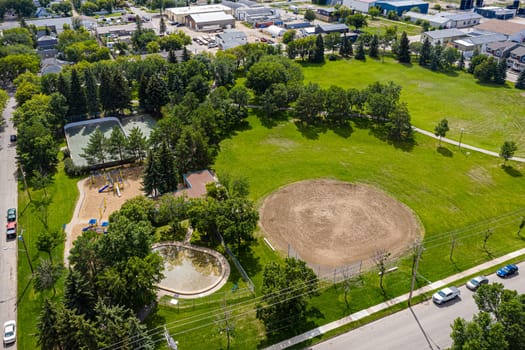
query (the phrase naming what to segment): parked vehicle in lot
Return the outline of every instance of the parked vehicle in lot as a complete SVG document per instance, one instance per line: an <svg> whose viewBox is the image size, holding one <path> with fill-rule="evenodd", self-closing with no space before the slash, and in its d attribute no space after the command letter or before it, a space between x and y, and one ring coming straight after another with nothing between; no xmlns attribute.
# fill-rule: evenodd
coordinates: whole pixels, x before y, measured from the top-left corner
<svg viewBox="0 0 525 350"><path fill-rule="evenodd" d="M15 342L16 340L16 321L12 320L4 323L4 327L3 340L4 345L11 344Z"/></svg>
<svg viewBox="0 0 525 350"><path fill-rule="evenodd" d="M8 222L7 226L6 227L6 233L7 239L11 239L16 238L17 232L17 223L15 222Z"/></svg>
<svg viewBox="0 0 525 350"><path fill-rule="evenodd" d="M432 298L434 303L438 304L442 304L449 301L454 299L460 296L460 292L458 288L454 286L450 286L452 287L445 288L435 293Z"/></svg>
<svg viewBox="0 0 525 350"><path fill-rule="evenodd" d="M507 277L511 276L518 272L519 269L518 266L517 266L513 264L509 264L501 268L497 271L497 276L504 278Z"/></svg>
<svg viewBox="0 0 525 350"><path fill-rule="evenodd" d="M16 209L14 208L9 208L7 211L7 221L10 222L16 221Z"/></svg>
<svg viewBox="0 0 525 350"><path fill-rule="evenodd" d="M469 281L468 283L467 281L466 287L471 290L474 291L478 289L480 285L484 284L488 284L489 282L488 278L484 276L477 276Z"/></svg>

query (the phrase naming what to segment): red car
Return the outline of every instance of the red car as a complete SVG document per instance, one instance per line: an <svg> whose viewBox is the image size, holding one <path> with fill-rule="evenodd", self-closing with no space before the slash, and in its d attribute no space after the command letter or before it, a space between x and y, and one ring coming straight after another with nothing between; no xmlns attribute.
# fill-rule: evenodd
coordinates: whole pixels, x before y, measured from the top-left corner
<svg viewBox="0 0 525 350"><path fill-rule="evenodd" d="M7 239L12 239L16 238L17 234L17 223L13 221L14 222L8 222L7 226L6 227L6 233Z"/></svg>

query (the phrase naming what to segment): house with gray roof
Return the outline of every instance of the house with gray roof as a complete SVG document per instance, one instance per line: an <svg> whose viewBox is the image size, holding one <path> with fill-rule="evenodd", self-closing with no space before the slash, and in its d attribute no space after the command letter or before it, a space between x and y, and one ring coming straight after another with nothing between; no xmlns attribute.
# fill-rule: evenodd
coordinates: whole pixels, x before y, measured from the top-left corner
<svg viewBox="0 0 525 350"><path fill-rule="evenodd" d="M507 60L507 66L511 69L515 71L520 72L524 70L525 68L525 46L521 45L514 49L510 52L510 56Z"/></svg>
<svg viewBox="0 0 525 350"><path fill-rule="evenodd" d="M454 41L461 38L467 37L466 32L460 30L455 28L447 29L423 32L421 36L421 42L428 38L429 42L433 45L440 44L445 46Z"/></svg>
<svg viewBox="0 0 525 350"><path fill-rule="evenodd" d="M511 51L519 46L519 44L511 41L500 41L487 44L484 53L488 55L493 57L499 61L501 59L507 59L510 55Z"/></svg>

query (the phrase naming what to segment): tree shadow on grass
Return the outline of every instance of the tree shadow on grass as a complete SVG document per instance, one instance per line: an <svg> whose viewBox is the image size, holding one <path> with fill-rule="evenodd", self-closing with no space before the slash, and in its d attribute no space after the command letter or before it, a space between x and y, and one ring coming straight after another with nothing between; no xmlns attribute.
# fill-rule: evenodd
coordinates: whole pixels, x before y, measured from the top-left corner
<svg viewBox="0 0 525 350"><path fill-rule="evenodd" d="M254 276L263 269L260 262L260 258L256 256L252 251L252 247L246 247L240 250L237 254L237 258L248 275L249 276Z"/></svg>
<svg viewBox="0 0 525 350"><path fill-rule="evenodd" d="M392 139L389 135L389 131L385 124L374 123L370 122L369 127L370 131L369 134L384 142L385 142L393 146L397 149L399 149L405 152L411 152L416 144L417 144L413 138L410 140L400 140Z"/></svg>
<svg viewBox="0 0 525 350"><path fill-rule="evenodd" d="M514 168L514 167L507 165L502 165L501 168L509 175L513 177L522 177L523 175L520 170Z"/></svg>
<svg viewBox="0 0 525 350"><path fill-rule="evenodd" d="M307 124L301 121L298 120L293 123L296 125L297 129L302 135L304 137L311 140L316 140L319 138L319 134L322 133L326 133L327 128L326 125L313 125Z"/></svg>
<svg viewBox="0 0 525 350"><path fill-rule="evenodd" d="M268 129L270 129L276 126L280 123L284 121L288 120L288 116L287 112L283 111L278 111L280 112L275 113L270 117L267 116L265 111L263 109L259 108L254 108L252 109L257 117L261 123L262 126Z"/></svg>
<svg viewBox="0 0 525 350"><path fill-rule="evenodd" d="M352 135L353 131L353 129L349 122L341 125L335 125L329 128L334 132L334 133L341 137L345 138L345 139L350 137Z"/></svg>
<svg viewBox="0 0 525 350"><path fill-rule="evenodd" d="M443 156L446 157L453 157L453 153L447 148L442 146L438 146L437 148L437 152Z"/></svg>

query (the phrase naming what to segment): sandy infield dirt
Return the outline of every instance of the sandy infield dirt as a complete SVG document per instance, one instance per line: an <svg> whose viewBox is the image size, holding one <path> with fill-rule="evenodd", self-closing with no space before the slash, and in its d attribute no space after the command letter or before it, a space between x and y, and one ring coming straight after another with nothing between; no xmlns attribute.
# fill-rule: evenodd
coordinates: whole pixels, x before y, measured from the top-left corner
<svg viewBox="0 0 525 350"><path fill-rule="evenodd" d="M423 234L415 215L407 206L374 187L362 184L354 184L340 181L320 179L295 183L282 187L265 199L260 211L260 224L264 234L274 247L286 255L289 243L303 260L311 264L318 264L329 267L337 267L370 259L376 250L385 249L395 257L403 253L414 240Z"/></svg>

